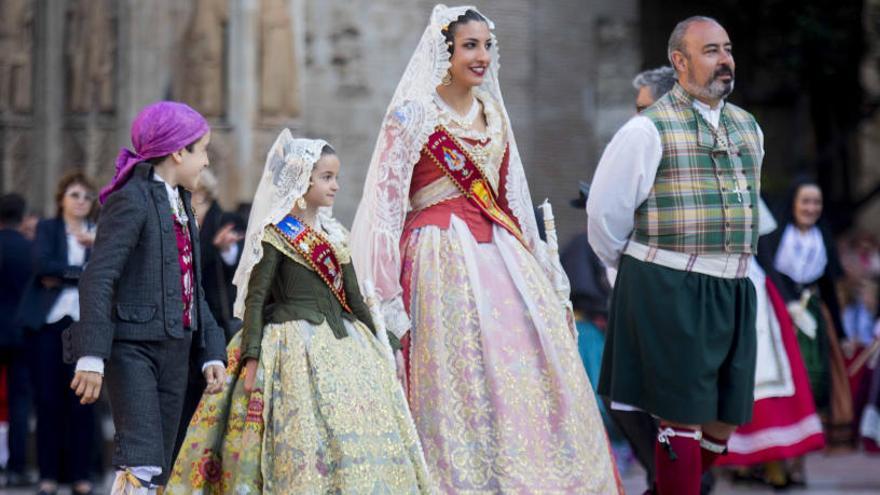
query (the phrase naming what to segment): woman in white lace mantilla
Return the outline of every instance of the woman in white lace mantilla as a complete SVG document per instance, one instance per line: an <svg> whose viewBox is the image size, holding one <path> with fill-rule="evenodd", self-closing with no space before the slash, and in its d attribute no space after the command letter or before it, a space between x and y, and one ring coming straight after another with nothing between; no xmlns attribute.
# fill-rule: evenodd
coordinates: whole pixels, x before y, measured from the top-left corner
<svg viewBox="0 0 880 495"><path fill-rule="evenodd" d="M352 231L352 257L364 285L375 286L387 328L402 340L408 351L410 405L433 477L446 493L617 493L619 488L605 433L562 301L563 297L551 281L560 264L539 239L525 175L498 83L498 54L491 22L472 7L437 7L404 74L383 122Z"/></svg>

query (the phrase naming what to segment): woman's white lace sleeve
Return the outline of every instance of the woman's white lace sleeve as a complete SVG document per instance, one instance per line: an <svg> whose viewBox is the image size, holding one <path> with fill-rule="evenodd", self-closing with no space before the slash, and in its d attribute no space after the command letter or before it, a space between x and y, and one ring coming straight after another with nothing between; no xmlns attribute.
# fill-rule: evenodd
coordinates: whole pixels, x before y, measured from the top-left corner
<svg viewBox="0 0 880 495"><path fill-rule="evenodd" d="M358 208L351 231L352 256L359 279L372 281L381 306L387 329L400 338L409 330L410 324L402 299L403 290L400 283L401 267L400 239L409 203L409 190L413 166L418 161L422 144L427 140L424 106L411 103L392 109L385 118L368 173L361 202Z"/></svg>

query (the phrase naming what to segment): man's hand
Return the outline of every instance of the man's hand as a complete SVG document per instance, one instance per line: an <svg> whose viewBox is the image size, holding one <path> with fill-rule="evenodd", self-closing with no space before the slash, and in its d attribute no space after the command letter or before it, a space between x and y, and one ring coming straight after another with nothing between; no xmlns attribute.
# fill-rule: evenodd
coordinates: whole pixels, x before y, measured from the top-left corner
<svg viewBox="0 0 880 495"><path fill-rule="evenodd" d="M235 227L233 223L227 223L219 229L213 240L213 244L220 252L224 252L226 250L232 245L239 241L244 237L241 233L234 231Z"/></svg>
<svg viewBox="0 0 880 495"><path fill-rule="evenodd" d="M71 383L70 388L74 390L76 395L81 398L80 403L84 405L93 403L99 398L103 380L103 375L97 372L85 371L77 371Z"/></svg>
<svg viewBox="0 0 880 495"><path fill-rule="evenodd" d="M249 394L253 391L255 387L257 367L258 363L257 359L251 358L247 358L245 362L244 388L245 392Z"/></svg>
<svg viewBox="0 0 880 495"><path fill-rule="evenodd" d="M205 390L205 393L211 394L215 394L222 391L225 383L225 370L223 366L217 365L211 365L206 368L203 373L207 383Z"/></svg>

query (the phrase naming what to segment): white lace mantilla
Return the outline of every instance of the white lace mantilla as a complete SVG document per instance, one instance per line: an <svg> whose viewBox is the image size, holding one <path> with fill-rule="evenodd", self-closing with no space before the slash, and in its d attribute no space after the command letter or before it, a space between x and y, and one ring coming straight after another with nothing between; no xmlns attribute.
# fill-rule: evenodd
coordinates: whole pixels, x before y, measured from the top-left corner
<svg viewBox="0 0 880 495"><path fill-rule="evenodd" d="M304 195L308 189L310 177L315 164L321 157L322 149L329 143L319 139L294 139L289 129L284 129L277 138L267 155L263 173L253 200L241 259L233 278L237 291L233 314L238 318L243 318L249 280L253 269L263 256L262 242L268 225L277 223L287 215L294 205L295 201ZM334 246L344 246L347 235L346 229L332 217L332 207L319 208L317 223Z"/></svg>

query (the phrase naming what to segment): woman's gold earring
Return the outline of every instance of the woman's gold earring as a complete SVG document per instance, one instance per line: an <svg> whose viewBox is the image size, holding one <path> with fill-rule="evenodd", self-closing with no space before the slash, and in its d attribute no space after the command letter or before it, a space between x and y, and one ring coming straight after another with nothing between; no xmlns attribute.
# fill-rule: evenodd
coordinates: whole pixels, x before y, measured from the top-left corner
<svg viewBox="0 0 880 495"><path fill-rule="evenodd" d="M296 200L296 206L301 210L306 210L308 205L307 202L304 197L301 197Z"/></svg>
<svg viewBox="0 0 880 495"><path fill-rule="evenodd" d="M452 77L451 72L447 71L446 73L441 80L441 84L444 86L450 86L452 83Z"/></svg>

